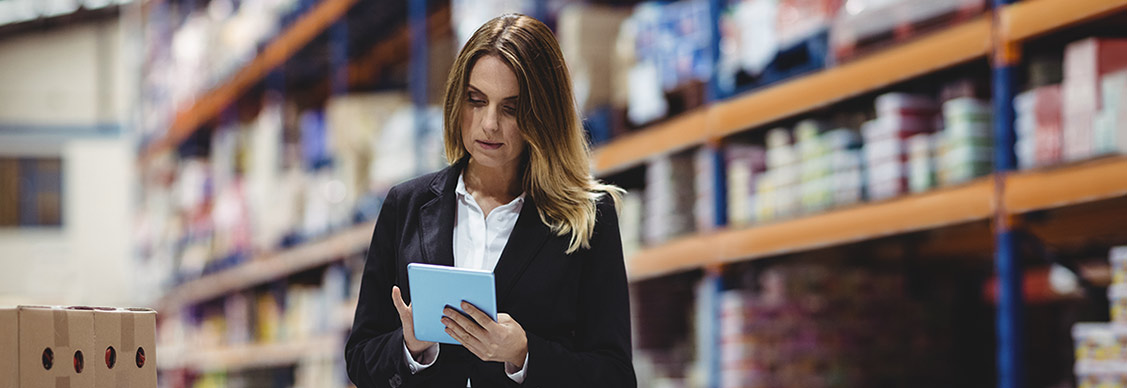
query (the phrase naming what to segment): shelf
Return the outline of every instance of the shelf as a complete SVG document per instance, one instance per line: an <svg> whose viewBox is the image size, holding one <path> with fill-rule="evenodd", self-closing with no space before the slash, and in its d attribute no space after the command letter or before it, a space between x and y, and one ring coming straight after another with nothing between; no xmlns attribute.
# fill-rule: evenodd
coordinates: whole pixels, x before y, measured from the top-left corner
<svg viewBox="0 0 1127 388"><path fill-rule="evenodd" d="M849 243L989 218L993 213L993 178L983 178L968 184L829 212L745 229L719 231L715 233L681 238L663 245L643 250L627 262L631 280L639 280L694 268L759 258Z"/></svg>
<svg viewBox="0 0 1127 388"><path fill-rule="evenodd" d="M988 14L975 19L840 66L834 67L702 108L638 132L616 139L597 149L594 155L594 169L597 176L624 169L654 156L701 144L831 104L848 98L956 65L985 57L990 52L991 20Z"/></svg>
<svg viewBox="0 0 1127 388"><path fill-rule="evenodd" d="M263 344L253 344L207 349L191 349L184 345L157 349L160 357L157 357L159 370L187 369L197 371L232 371L252 369L291 366L307 359L323 359L343 356L344 336L333 334L281 343Z"/></svg>
<svg viewBox="0 0 1127 388"><path fill-rule="evenodd" d="M995 210L994 179L991 175L962 186L941 189L882 202L867 204L762 226L683 237L662 245L645 249L627 261L631 280L639 280L691 269L839 245L991 218ZM1071 210L1060 214L1054 214L1049 222L1033 222L1029 224L1033 232L1050 243L1074 250L1078 249L1076 233L1118 236L1116 230L1127 230L1127 219L1118 214L1120 205L1101 206L1104 210L1084 208L1064 209L1103 200L1127 198L1127 156L1114 156L1040 170L1017 172L1007 177L1004 199L1007 211L1014 214L1050 209Z"/></svg>
<svg viewBox="0 0 1127 388"><path fill-rule="evenodd" d="M708 121L707 110L699 109L681 115L660 123L621 137L597 148L593 154L594 171L596 175L603 175L636 165L650 157L679 150L704 143L707 138Z"/></svg>
<svg viewBox="0 0 1127 388"><path fill-rule="evenodd" d="M979 58L985 58L990 51L991 22L988 14L972 20L862 58L744 96L719 103L711 109L715 127L710 129L710 137L722 137L825 106L841 100Z"/></svg>
<svg viewBox="0 0 1127 388"><path fill-rule="evenodd" d="M1073 164L1017 173L1007 179L1005 195L1005 207L1009 212L1018 213L1054 208L1080 203L1112 198L1127 195L1127 156L1114 156Z"/></svg>
<svg viewBox="0 0 1127 388"><path fill-rule="evenodd" d="M321 0L315 7L303 15L265 47L254 59L221 85L197 97L191 107L177 112L167 133L146 147L141 156L142 164L159 154L179 144L208 121L216 117L228 106L265 77L271 70L281 65L345 14L358 0Z"/></svg>
<svg viewBox="0 0 1127 388"><path fill-rule="evenodd" d="M1114 12L1127 10L1127 0L1026 0L1007 6L1000 15L1000 19L1002 36L1011 41L1019 41L1034 37L1062 28L1082 23Z"/></svg>
<svg viewBox="0 0 1127 388"><path fill-rule="evenodd" d="M337 261L348 255L365 250L370 242L373 224L365 223L330 235L323 239L307 243L291 249L261 256L233 268L184 283L165 296L159 304L163 310L174 311L183 306L204 301L284 277L288 275Z"/></svg>

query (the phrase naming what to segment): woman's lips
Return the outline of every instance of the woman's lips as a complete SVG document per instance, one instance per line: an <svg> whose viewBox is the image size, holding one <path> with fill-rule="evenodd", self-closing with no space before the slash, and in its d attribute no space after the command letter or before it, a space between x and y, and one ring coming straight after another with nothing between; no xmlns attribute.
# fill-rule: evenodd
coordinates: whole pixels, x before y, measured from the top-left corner
<svg viewBox="0 0 1127 388"><path fill-rule="evenodd" d="M485 149L490 150L496 149L501 147L504 143L493 143L476 140L479 146Z"/></svg>

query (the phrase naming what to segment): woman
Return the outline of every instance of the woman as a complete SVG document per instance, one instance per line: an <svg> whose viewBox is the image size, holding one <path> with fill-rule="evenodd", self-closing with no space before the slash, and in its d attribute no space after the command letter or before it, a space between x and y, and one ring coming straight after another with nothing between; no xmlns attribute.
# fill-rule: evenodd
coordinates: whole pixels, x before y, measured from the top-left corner
<svg viewBox="0 0 1127 388"><path fill-rule="evenodd" d="M389 191L375 228L364 272L353 329L345 349L349 377L359 387L493 387L526 385L540 387L636 387L631 355L628 291L615 205L622 189L596 182L589 173L589 151L581 130L567 70L554 35L543 23L524 15L508 14L491 20L476 31L456 59L446 85L444 137L446 156L452 166L401 184ZM441 321L462 346L421 342L414 337L406 269L410 261L494 271L499 314L496 323L470 305L461 306L471 317L448 310Z"/></svg>

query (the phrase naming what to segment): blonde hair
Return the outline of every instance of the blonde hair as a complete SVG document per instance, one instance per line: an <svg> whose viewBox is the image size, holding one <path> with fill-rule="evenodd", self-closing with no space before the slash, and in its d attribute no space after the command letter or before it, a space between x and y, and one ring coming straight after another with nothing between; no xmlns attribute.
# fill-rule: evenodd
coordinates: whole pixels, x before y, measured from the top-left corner
<svg viewBox="0 0 1127 388"><path fill-rule="evenodd" d="M601 183L590 175L590 151L582 129L568 71L558 44L551 30L538 20L521 14L505 14L487 22L474 33L456 58L446 84L444 107L444 139L447 162L455 164L468 156L461 134L462 108L466 102L468 78L474 64L483 56L491 55L507 63L518 79L519 87L517 121L520 132L527 145L524 155L522 187L535 203L541 220L560 236L571 234L567 254L589 247L595 224L597 201L609 193L617 207L624 190L615 186Z"/></svg>

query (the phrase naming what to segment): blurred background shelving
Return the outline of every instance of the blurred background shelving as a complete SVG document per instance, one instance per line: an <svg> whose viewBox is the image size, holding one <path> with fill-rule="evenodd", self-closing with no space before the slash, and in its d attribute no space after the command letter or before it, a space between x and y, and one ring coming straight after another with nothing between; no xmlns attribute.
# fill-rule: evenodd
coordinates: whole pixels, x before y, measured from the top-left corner
<svg viewBox="0 0 1127 388"><path fill-rule="evenodd" d="M674 1L582 0L0 0L0 81L14 86L0 93L0 200L0 250L9 270L0 275L0 300L27 303L148 305L159 309L157 364L162 387L290 386L347 387L342 357L373 226L385 193L395 183L443 167L440 105L447 72L457 50L479 25L502 12L525 12L551 25L566 56L592 149L594 175L629 190L619 210L631 291L635 358L640 387L882 387L889 386L1110 387L1124 384L1122 341L1127 334L1127 173L1127 0L680 0Z"/></svg>

